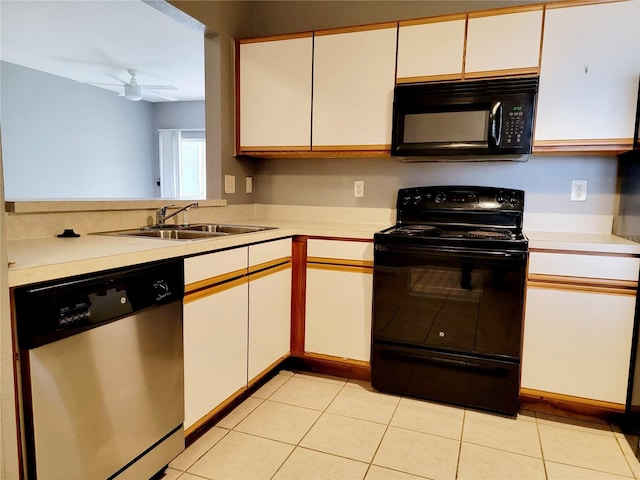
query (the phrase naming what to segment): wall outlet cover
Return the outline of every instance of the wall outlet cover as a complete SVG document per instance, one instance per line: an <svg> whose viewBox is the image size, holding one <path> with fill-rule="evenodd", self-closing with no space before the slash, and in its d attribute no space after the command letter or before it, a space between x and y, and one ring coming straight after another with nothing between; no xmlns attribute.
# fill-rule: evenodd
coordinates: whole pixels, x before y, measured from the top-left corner
<svg viewBox="0 0 640 480"><path fill-rule="evenodd" d="M363 179L358 181L354 181L354 194L353 192L354 197L359 198L365 197L364 196L364 183Z"/></svg>
<svg viewBox="0 0 640 480"><path fill-rule="evenodd" d="M235 176L233 175L225 175L224 190L226 194L234 194L235 192Z"/></svg>
<svg viewBox="0 0 640 480"><path fill-rule="evenodd" d="M587 180L573 180L571 190L571 201L586 201L587 195Z"/></svg>
<svg viewBox="0 0 640 480"><path fill-rule="evenodd" d="M253 189L252 178L251 176L247 176L245 179L245 193L249 194L253 193Z"/></svg>

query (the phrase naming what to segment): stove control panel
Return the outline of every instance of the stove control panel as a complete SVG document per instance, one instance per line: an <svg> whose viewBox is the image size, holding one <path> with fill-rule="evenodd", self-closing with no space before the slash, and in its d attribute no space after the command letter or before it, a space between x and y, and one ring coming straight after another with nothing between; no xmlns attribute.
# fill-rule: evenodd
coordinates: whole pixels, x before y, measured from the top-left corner
<svg viewBox="0 0 640 480"><path fill-rule="evenodd" d="M524 206L524 191L489 187L418 187L399 190L397 205L397 209L406 211L441 210L449 209L462 210L509 210L522 211Z"/></svg>

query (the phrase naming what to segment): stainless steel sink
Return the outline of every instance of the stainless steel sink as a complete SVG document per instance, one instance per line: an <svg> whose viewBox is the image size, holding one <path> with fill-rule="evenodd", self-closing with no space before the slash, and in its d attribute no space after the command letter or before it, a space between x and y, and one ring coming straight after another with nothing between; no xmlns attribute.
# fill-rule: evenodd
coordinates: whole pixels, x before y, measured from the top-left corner
<svg viewBox="0 0 640 480"><path fill-rule="evenodd" d="M192 225L182 227L182 230L190 231L205 232L223 234L237 234L250 233L272 229L275 227L252 226L221 224L194 224Z"/></svg>
<svg viewBox="0 0 640 480"><path fill-rule="evenodd" d="M276 227L251 226L222 224L202 224L178 225L157 225L135 229L104 232L95 233L100 235L127 236L176 240L186 240L209 239L224 236L250 233L273 229Z"/></svg>

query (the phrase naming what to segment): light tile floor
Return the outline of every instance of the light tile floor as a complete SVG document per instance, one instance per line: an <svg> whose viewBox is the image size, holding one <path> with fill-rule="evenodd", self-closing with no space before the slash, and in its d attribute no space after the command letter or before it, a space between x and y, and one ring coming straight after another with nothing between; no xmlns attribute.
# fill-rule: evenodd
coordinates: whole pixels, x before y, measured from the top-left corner
<svg viewBox="0 0 640 480"><path fill-rule="evenodd" d="M398 396L375 392L368 383L301 372L295 373L283 371L268 382L174 460L166 471L164 480L238 479L311 480L402 480L419 479L448 480L572 480L605 480L640 479L640 465L633 455L624 437L616 427L533 412L524 411L515 419Z"/></svg>

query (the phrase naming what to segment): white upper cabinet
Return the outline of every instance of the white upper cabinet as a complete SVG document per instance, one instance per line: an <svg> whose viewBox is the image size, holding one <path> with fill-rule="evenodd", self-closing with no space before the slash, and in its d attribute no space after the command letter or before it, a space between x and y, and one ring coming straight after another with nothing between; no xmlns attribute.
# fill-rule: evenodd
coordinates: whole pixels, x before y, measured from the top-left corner
<svg viewBox="0 0 640 480"><path fill-rule="evenodd" d="M273 150L310 150L311 126L311 104L313 39L310 33L306 37L248 43L241 43L239 48L240 128L239 145L240 151Z"/></svg>
<svg viewBox="0 0 640 480"><path fill-rule="evenodd" d="M640 1L629 0L621 2L560 8L547 8L545 24L534 147L550 145L606 145L617 146L631 145L633 135L640 64Z"/></svg>
<svg viewBox="0 0 640 480"><path fill-rule="evenodd" d="M315 36L314 45L312 150L390 150L393 95L395 80L395 67L397 27L393 27L351 32L327 34L323 31Z"/></svg>
<svg viewBox="0 0 640 480"><path fill-rule="evenodd" d="M492 12L469 15L467 37L465 68L465 77L469 78L487 76L499 72L503 74L516 73L537 73L539 64L543 14L541 6L537 6L535 10L500 14Z"/></svg>
<svg viewBox="0 0 640 480"><path fill-rule="evenodd" d="M397 83L436 80L453 80L462 78L462 73L466 15L458 15L449 17L424 20L420 23L409 21L400 23L398 39L397 76Z"/></svg>

